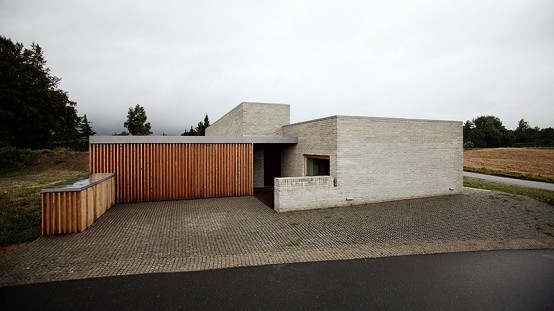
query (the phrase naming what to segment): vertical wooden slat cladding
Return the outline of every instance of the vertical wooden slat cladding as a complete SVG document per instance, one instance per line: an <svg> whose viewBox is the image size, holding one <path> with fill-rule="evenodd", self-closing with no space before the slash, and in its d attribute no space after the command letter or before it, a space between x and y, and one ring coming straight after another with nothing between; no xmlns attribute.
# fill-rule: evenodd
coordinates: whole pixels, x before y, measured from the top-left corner
<svg viewBox="0 0 554 311"><path fill-rule="evenodd" d="M252 144L247 143L107 143L89 145L89 166L92 173L116 173L116 199L117 203L219 197L253 195Z"/></svg>
<svg viewBox="0 0 554 311"><path fill-rule="evenodd" d="M113 176L108 179L83 190L54 192L41 192L42 218L41 230L43 235L63 234L81 232L89 226L108 209L115 204L115 179Z"/></svg>

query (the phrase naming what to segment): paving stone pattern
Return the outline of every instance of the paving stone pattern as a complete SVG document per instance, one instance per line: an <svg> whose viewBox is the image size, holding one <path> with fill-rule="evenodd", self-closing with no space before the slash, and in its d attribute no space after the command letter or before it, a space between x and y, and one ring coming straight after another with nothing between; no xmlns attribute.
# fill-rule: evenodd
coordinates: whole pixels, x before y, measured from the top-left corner
<svg viewBox="0 0 554 311"><path fill-rule="evenodd" d="M277 213L253 197L244 197L124 204L113 207L88 229L82 233L62 236L51 236L39 238L18 254L0 263L0 286L105 276L160 272L191 271L241 266L329 260L490 249L554 248L554 208L529 198L495 192L464 189L463 194L441 197L372 204L358 206L286 213Z"/></svg>

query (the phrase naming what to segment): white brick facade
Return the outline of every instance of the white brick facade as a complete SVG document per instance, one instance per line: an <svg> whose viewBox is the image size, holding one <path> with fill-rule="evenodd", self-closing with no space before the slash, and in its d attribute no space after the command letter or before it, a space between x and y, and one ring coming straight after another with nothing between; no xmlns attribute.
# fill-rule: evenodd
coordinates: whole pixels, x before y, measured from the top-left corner
<svg viewBox="0 0 554 311"><path fill-rule="evenodd" d="M275 136L298 137L298 144L283 145L281 156L281 178L275 178L275 211L286 211L321 208L460 193L463 185L462 123L455 121L440 121L361 117L335 116L289 125L290 109L288 105L276 104L242 103L224 116L207 129L207 136ZM329 158L329 176L305 177L306 156L324 156ZM253 153L254 187L264 186L264 146L255 144Z"/></svg>
<svg viewBox="0 0 554 311"><path fill-rule="evenodd" d="M330 157L330 171L331 176L336 176L337 161L337 118L331 117L284 126L282 130L284 136L289 136L298 137L298 144L285 147L282 153L282 165L281 172L283 177L296 177L305 176L304 171L304 155L324 155Z"/></svg>
<svg viewBox="0 0 554 311"><path fill-rule="evenodd" d="M250 103L244 102L239 105L211 125L206 130L206 136L281 136L281 127L290 123L290 106L285 104Z"/></svg>
<svg viewBox="0 0 554 311"><path fill-rule="evenodd" d="M304 176L305 155L330 155L330 174L334 181L333 187L323 186L321 192L310 187L299 186L293 187L277 179L275 189L275 207L277 211L318 208L441 195L461 193L463 178L462 122L353 117L337 116L287 126L283 127L283 135L300 137L298 144L285 149L282 155L283 176ZM287 195L295 200L286 199ZM322 194L326 199L321 199ZM313 204L319 202L325 204Z"/></svg>

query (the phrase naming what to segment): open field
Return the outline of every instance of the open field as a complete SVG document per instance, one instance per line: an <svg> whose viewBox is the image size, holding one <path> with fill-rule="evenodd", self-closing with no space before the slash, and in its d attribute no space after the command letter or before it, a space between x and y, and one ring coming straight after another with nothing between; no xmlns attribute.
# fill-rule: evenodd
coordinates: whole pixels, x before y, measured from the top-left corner
<svg viewBox="0 0 554 311"><path fill-rule="evenodd" d="M37 151L25 150L1 150L2 164L0 172L0 246L32 240L40 236L41 207L40 196L41 189L63 182L83 176L87 174L88 157L86 152L76 152L64 149L57 150L41 150ZM1 249L0 254L4 253L5 249Z"/></svg>
<svg viewBox="0 0 554 311"><path fill-rule="evenodd" d="M464 151L464 170L469 171L519 178L549 182L554 182L554 149L522 148L493 148L489 149L484 149Z"/></svg>

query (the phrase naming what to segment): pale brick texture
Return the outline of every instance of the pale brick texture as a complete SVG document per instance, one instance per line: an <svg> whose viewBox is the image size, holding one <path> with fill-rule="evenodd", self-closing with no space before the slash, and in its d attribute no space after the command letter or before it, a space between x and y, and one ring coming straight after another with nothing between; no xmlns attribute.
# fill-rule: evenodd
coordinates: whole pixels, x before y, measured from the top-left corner
<svg viewBox="0 0 554 311"><path fill-rule="evenodd" d="M281 212L322 208L336 206L336 195L332 193L338 190L333 185L333 178L330 176L311 176L309 177L294 177L276 178L274 190L275 205L274 207L277 212Z"/></svg>
<svg viewBox="0 0 554 311"><path fill-rule="evenodd" d="M242 104L236 107L212 124L206 129L205 134L207 136L243 136L243 108Z"/></svg>
<svg viewBox="0 0 554 311"><path fill-rule="evenodd" d="M243 102L211 125L206 130L206 136L281 136L281 127L290 123L290 106L285 104L251 103Z"/></svg>
<svg viewBox="0 0 554 311"><path fill-rule="evenodd" d="M354 197L354 203L361 203L392 200L460 193L463 185L463 171L462 126L461 122L416 120L352 117L338 117L337 146L338 151L337 184L346 196Z"/></svg>
<svg viewBox="0 0 554 311"><path fill-rule="evenodd" d="M284 146L281 156L281 176L286 177L305 177L306 155L328 156L330 160L330 177L323 182L319 178L297 179L275 179L275 206L278 211L319 208L461 193L463 179L462 122L380 118L335 116L290 125L290 106L281 104L242 103L207 128L207 136L283 136L298 137L298 144ZM264 147L256 144L253 155L254 187L264 187Z"/></svg>
<svg viewBox="0 0 554 311"><path fill-rule="evenodd" d="M281 172L283 177L296 177L305 176L304 168L305 164L304 155L321 155L330 157L330 172L331 176L336 176L337 160L337 120L334 116L285 126L282 128L283 136L287 136L298 137L298 144L288 146L283 149L282 156Z"/></svg>
<svg viewBox="0 0 554 311"><path fill-rule="evenodd" d="M463 175L462 122L336 116L282 127L285 136L298 136L300 141L297 145L286 148L282 156L282 167L283 177L304 176L305 154L330 155L330 173L334 180L334 186L330 189L325 184L320 191L300 185L287 187L286 191L280 188L284 181L276 180L276 188L275 205L280 211L338 206L460 193L462 188ZM322 204L316 204L322 194L327 197ZM286 195L294 199L288 200Z"/></svg>

